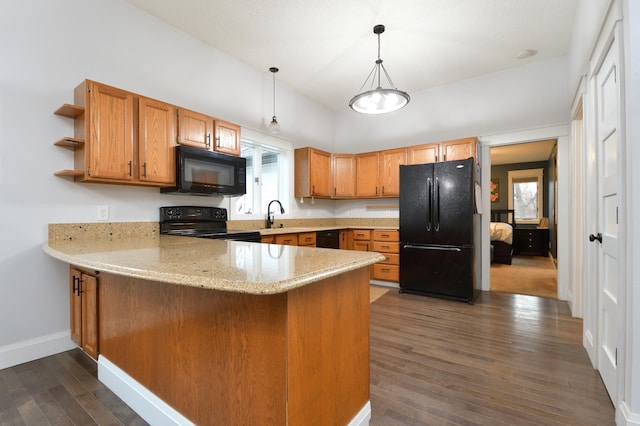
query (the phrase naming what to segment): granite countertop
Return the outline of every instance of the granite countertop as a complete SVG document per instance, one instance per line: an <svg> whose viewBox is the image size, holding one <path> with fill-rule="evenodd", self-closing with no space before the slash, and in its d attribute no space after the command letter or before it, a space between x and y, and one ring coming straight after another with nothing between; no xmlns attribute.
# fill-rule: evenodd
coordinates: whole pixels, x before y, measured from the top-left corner
<svg viewBox="0 0 640 426"><path fill-rule="evenodd" d="M103 239L70 238L66 239L51 239L42 246L45 252L55 258L73 265L99 271L149 280L216 290L254 294L277 294L384 260L380 253L228 241L152 234ZM277 228L272 231L287 230L286 228ZM334 227L330 229L345 229Z"/></svg>
<svg viewBox="0 0 640 426"><path fill-rule="evenodd" d="M334 225L332 226L322 226L300 227L284 227L266 228L258 230L261 235L269 235L293 233L312 232L330 230L359 229L382 230L398 230L398 227L370 226L340 226Z"/></svg>

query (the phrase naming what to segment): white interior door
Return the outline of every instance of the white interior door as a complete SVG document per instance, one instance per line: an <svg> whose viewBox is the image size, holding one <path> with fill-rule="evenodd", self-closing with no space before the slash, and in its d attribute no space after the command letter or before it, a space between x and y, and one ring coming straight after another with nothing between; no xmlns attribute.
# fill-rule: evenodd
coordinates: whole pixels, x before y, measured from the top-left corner
<svg viewBox="0 0 640 426"><path fill-rule="evenodd" d="M597 161L598 197L597 215L598 229L596 234L590 236L590 240L600 246L597 250L598 268L598 364L598 368L612 401L617 401L617 375L618 333L620 322L620 312L619 239L619 227L618 223L620 183L621 179L620 166L620 124L621 120L619 60L617 42L614 41L596 75Z"/></svg>

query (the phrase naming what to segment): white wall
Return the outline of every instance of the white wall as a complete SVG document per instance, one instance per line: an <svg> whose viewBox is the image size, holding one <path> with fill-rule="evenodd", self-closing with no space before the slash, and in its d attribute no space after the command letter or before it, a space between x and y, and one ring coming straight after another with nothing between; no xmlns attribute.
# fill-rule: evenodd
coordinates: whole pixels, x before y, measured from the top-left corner
<svg viewBox="0 0 640 426"><path fill-rule="evenodd" d="M358 114L347 108L336 113L334 152L364 152L394 147L418 144L472 136L477 136L536 128L567 122L567 111L569 107L569 92L567 86L567 57L560 57L458 82L417 93L411 93L411 102L402 110L383 116L370 116Z"/></svg>
<svg viewBox="0 0 640 426"><path fill-rule="evenodd" d="M272 78L267 67L278 64L265 64L264 70L254 70L118 0L26 0L18 2L3 2L0 16L0 176L0 369L8 365L32 341L68 331L67 265L46 256L40 247L47 240L47 224L65 222L95 222L97 205L110 205L110 221L158 221L158 206L188 203L219 205L227 202L217 198L161 195L159 189L74 183L68 178L53 177L53 171L73 167L72 151L53 146L53 142L64 136L73 136L72 120L54 115L53 111L63 103L73 103L73 87L87 78L189 108L260 130L272 116ZM327 146L333 135L332 113L278 83L277 114L282 126L281 135L299 145ZM27 361L30 355L24 355L21 361Z"/></svg>

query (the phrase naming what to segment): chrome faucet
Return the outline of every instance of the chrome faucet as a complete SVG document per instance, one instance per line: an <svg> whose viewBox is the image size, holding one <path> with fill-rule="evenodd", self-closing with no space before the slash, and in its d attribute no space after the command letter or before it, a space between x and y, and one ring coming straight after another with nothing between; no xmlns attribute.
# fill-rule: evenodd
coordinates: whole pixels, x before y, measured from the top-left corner
<svg viewBox="0 0 640 426"><path fill-rule="evenodd" d="M271 204L275 202L276 203L280 206L280 213L284 215L285 211L280 201L278 200L273 200L269 202L267 212L266 225L266 229L271 228L274 223L274 218L271 214Z"/></svg>

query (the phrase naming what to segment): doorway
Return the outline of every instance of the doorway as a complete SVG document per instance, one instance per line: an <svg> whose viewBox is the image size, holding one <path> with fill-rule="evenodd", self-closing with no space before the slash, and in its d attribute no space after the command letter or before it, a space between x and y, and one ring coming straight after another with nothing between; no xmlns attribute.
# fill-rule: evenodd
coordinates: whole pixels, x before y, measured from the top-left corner
<svg viewBox="0 0 640 426"><path fill-rule="evenodd" d="M557 272L555 263L557 258L557 139L514 144L490 148L491 162L490 199L491 221L489 225L490 244L490 291L495 291L553 298L557 298Z"/></svg>

